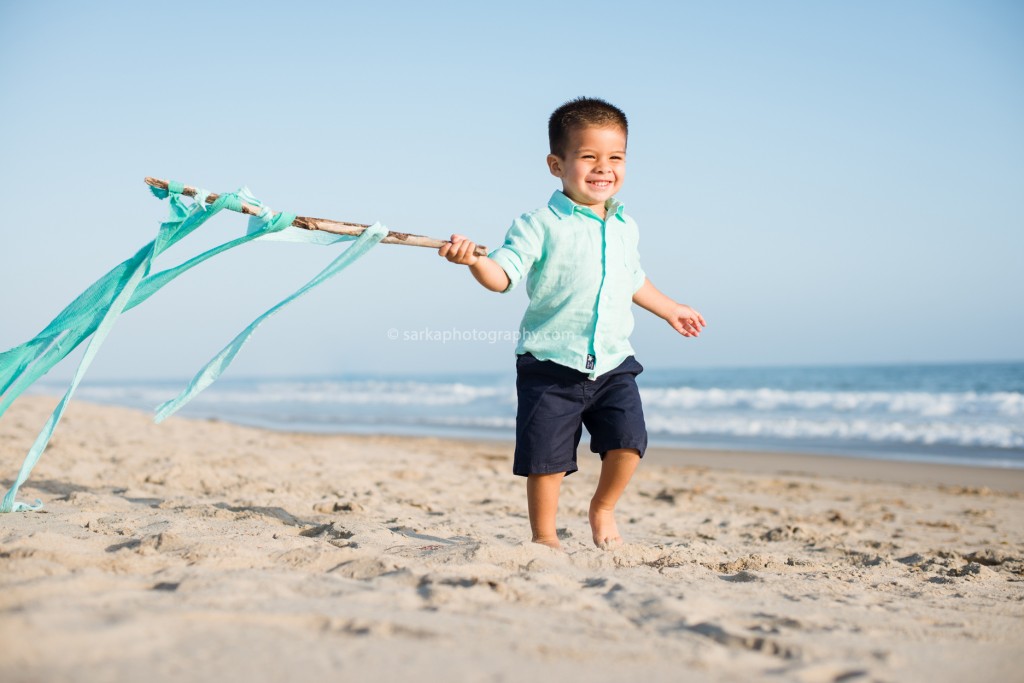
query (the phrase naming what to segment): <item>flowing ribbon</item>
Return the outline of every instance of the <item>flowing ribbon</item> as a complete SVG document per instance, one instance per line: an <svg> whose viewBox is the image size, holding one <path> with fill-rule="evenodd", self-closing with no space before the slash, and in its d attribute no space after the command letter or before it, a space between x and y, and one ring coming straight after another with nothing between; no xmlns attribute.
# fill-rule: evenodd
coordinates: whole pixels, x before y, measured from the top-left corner
<svg viewBox="0 0 1024 683"><path fill-rule="evenodd" d="M50 440L71 398L119 316L138 305L188 270L223 252L254 240L279 240L317 244L331 244L356 240L351 246L308 283L257 318L200 370L182 393L159 407L156 418L158 422L181 408L223 373L260 324L295 300L336 275L364 255L387 234L387 229L379 223L370 227L359 237L329 234L290 227L295 218L294 214L274 213L244 187L235 193L225 193L207 207L208 192L200 189L190 207L183 199L184 184L171 181L166 190L149 188L158 199L169 199L169 218L161 224L155 239L99 279L74 300L33 339L0 354L0 418L18 396L88 338L89 343L66 392L40 432L25 458L15 481L0 503L0 512L39 510L43 503L37 499L33 505L16 501L17 492L27 479ZM150 273L154 259L224 209L240 211L243 202L261 208L260 215L250 219L246 234L202 253L178 265L154 274Z"/></svg>

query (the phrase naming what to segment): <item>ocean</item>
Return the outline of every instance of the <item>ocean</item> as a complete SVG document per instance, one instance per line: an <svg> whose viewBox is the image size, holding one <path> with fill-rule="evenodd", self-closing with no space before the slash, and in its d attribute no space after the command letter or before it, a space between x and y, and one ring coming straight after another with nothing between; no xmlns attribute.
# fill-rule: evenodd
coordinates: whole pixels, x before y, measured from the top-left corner
<svg viewBox="0 0 1024 683"><path fill-rule="evenodd" d="M784 451L1024 469L1024 362L697 369L647 369L638 378L652 445L772 452ZM513 440L516 405L513 373L500 373L411 375L355 374L338 377L254 378L224 378L194 400L181 414L280 430L331 433L381 433ZM89 381L75 394L81 400L150 410L185 387L185 380ZM43 382L35 392L58 393L65 389L60 383Z"/></svg>

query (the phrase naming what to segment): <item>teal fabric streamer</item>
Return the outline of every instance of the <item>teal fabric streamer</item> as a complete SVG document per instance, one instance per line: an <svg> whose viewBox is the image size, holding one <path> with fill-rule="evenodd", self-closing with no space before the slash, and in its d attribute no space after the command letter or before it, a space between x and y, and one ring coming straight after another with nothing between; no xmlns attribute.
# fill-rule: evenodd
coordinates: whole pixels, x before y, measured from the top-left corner
<svg viewBox="0 0 1024 683"><path fill-rule="evenodd" d="M191 233L218 211L230 205L232 200L240 207L240 203L232 195L226 195L205 212L186 206L180 194L174 194L176 188L182 188L181 183L171 183L170 219L161 224L156 239L133 257L118 265L92 285L63 310L48 326L33 339L0 355L0 417L4 414L11 404L20 394L93 334L123 286L139 268L148 269L151 262L159 253ZM136 305L160 288L152 282L129 307ZM168 197L168 191L161 190L163 197Z"/></svg>
<svg viewBox="0 0 1024 683"><path fill-rule="evenodd" d="M175 398L159 406L156 415L156 422L161 422L181 408L212 383L229 367L237 354L255 331L259 325L292 302L339 273L362 256L379 242L388 232L386 228L378 222L363 231L354 244L305 285L261 315L239 334L198 372L184 391ZM347 236L335 236L341 238Z"/></svg>
<svg viewBox="0 0 1024 683"><path fill-rule="evenodd" d="M41 431L26 457L15 482L5 496L0 507L0 512L38 510L42 508L42 503L38 498L33 506L15 500L19 488L27 479L49 441L65 410L66 406L117 318L124 309L135 289L146 273L153 254L154 248L152 243L137 254L131 261L135 265L128 280L117 291L113 301L105 311L99 324L96 329L67 391Z"/></svg>
<svg viewBox="0 0 1024 683"><path fill-rule="evenodd" d="M27 479L45 449L71 398L117 319L122 313L140 304L182 274L218 254L254 240L274 238L320 244L357 240L355 244L305 286L258 318L198 374L182 395L160 407L158 422L185 404L223 372L259 324L292 301L336 274L376 245L387 231L377 223L359 237L329 235L289 227L295 218L294 214L282 213L275 215L245 188L221 195L210 206L205 204L207 191L199 191L196 202L189 206L182 200L183 184L171 181L166 190L149 188L158 199L169 199L169 219L162 223L155 239L98 280L74 300L43 330L28 342L0 354L0 418L18 396L88 338L89 342L67 391L45 424L26 457L15 481L0 503L0 512L39 510L43 504L38 500L32 505L16 501L17 492ZM240 210L243 202L262 209L260 216L251 219L246 234L204 252L176 266L150 275L153 259L190 234L223 209Z"/></svg>

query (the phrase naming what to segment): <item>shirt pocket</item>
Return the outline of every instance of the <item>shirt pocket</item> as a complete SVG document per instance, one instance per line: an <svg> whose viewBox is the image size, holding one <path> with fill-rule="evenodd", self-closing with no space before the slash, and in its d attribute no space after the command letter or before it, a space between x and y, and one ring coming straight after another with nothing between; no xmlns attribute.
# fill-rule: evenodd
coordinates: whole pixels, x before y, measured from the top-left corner
<svg viewBox="0 0 1024 683"><path fill-rule="evenodd" d="M636 238L624 231L618 235L618 240L617 249L619 253L618 257L625 269L628 278L630 277L640 269L638 249L638 244Z"/></svg>

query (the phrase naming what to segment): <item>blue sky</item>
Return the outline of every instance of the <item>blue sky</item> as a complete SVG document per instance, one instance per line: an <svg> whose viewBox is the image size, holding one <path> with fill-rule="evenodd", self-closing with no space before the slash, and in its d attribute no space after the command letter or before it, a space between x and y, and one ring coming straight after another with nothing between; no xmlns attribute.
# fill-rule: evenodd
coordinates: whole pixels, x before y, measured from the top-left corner
<svg viewBox="0 0 1024 683"><path fill-rule="evenodd" d="M0 197L6 218L0 273L0 349L34 336L79 291L150 239L167 208L147 193L141 179L149 174L225 192L246 184L274 209L359 222L381 221L395 229L441 237L457 231L496 247L514 216L542 205L558 184L545 170L547 116L554 107L578 94L605 97L630 116L628 176L620 197L640 224L642 264L657 287L703 312L710 326L698 341L681 338L639 308L633 344L647 367L664 367L1019 359L1024 355L1024 5L1013 2L548 3L254 3L0 2ZM525 291L496 296L428 250L382 245L348 270L263 326L231 370L238 375L511 370L513 343L391 341L387 331L514 332L526 304ZM330 248L256 243L227 254L187 275L120 321L94 365L94 377L186 377L258 314L302 284L335 255ZM238 234L244 219L221 216L157 266Z"/></svg>

